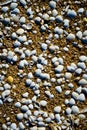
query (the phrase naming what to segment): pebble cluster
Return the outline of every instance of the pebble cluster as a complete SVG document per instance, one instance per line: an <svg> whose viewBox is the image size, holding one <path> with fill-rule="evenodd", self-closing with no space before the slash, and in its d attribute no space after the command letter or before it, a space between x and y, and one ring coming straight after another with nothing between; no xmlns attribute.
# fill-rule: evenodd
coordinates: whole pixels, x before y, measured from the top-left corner
<svg viewBox="0 0 87 130"><path fill-rule="evenodd" d="M0 3L0 129L5 130L51 130L74 130L74 126L78 128L80 124L80 119L86 121L87 117L85 113L87 113L87 7L87 1L85 0L79 1L75 0L75 1L52 0L48 1L24 0L1 0Z"/></svg>

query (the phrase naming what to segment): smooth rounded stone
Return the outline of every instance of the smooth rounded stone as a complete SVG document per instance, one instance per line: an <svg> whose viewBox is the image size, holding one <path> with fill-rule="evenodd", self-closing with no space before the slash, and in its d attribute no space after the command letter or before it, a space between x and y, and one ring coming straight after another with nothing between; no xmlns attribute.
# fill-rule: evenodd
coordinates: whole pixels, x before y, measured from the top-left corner
<svg viewBox="0 0 87 130"><path fill-rule="evenodd" d="M11 89L11 84L10 86L7 82L5 85L4 83L4 88L5 90L10 89Z"/></svg>
<svg viewBox="0 0 87 130"><path fill-rule="evenodd" d="M78 114L79 112L79 110L78 106L73 105L71 108L73 114Z"/></svg>
<svg viewBox="0 0 87 130"><path fill-rule="evenodd" d="M46 123L51 123L51 121L52 121L50 117L47 117L45 120Z"/></svg>
<svg viewBox="0 0 87 130"><path fill-rule="evenodd" d="M1 8L1 11L5 13L10 9L6 6L5 6Z"/></svg>
<svg viewBox="0 0 87 130"><path fill-rule="evenodd" d="M41 45L41 49L43 50L47 50L47 44L43 43Z"/></svg>
<svg viewBox="0 0 87 130"><path fill-rule="evenodd" d="M80 79L78 83L80 84L78 85L87 85L87 80L86 79L82 79L81 80Z"/></svg>
<svg viewBox="0 0 87 130"><path fill-rule="evenodd" d="M29 94L30 93L26 92L22 94L22 97L27 98Z"/></svg>
<svg viewBox="0 0 87 130"><path fill-rule="evenodd" d="M78 62L77 66L80 68L84 70L85 68L86 70L86 66L84 62Z"/></svg>
<svg viewBox="0 0 87 130"><path fill-rule="evenodd" d="M41 107L42 105L44 108L47 104L47 101L43 100L42 99L39 103Z"/></svg>
<svg viewBox="0 0 87 130"><path fill-rule="evenodd" d="M21 107L21 103L19 102L17 102L13 105L17 108L20 108Z"/></svg>
<svg viewBox="0 0 87 130"><path fill-rule="evenodd" d="M46 130L46 128L44 127L38 127L37 130Z"/></svg>
<svg viewBox="0 0 87 130"><path fill-rule="evenodd" d="M80 61L82 62L86 62L87 60L87 56L83 55L82 54L79 58Z"/></svg>
<svg viewBox="0 0 87 130"><path fill-rule="evenodd" d="M75 35L71 33L69 34L67 34L69 35L65 38L69 41L75 40Z"/></svg>
<svg viewBox="0 0 87 130"><path fill-rule="evenodd" d="M27 39L26 35L22 35L24 36L19 36L18 39L22 44L24 42L28 40Z"/></svg>
<svg viewBox="0 0 87 130"><path fill-rule="evenodd" d="M73 99L78 100L78 98L79 94L76 92L72 92L72 98L75 98Z"/></svg>
<svg viewBox="0 0 87 130"><path fill-rule="evenodd" d="M38 122L43 121L43 118L42 117L38 117L37 120Z"/></svg>
<svg viewBox="0 0 87 130"><path fill-rule="evenodd" d="M79 75L82 73L82 69L81 68L77 68L75 71L76 74Z"/></svg>
<svg viewBox="0 0 87 130"><path fill-rule="evenodd" d="M19 63L19 68L23 68L24 66L28 66L28 62L25 60L21 60Z"/></svg>
<svg viewBox="0 0 87 130"><path fill-rule="evenodd" d="M87 88L85 86L83 89L82 87L82 91L86 96L87 94Z"/></svg>
<svg viewBox="0 0 87 130"><path fill-rule="evenodd" d="M43 19L47 21L48 21L50 17L49 16L46 12L44 15L43 13Z"/></svg>
<svg viewBox="0 0 87 130"><path fill-rule="evenodd" d="M55 114L56 113L60 113L61 111L61 106L56 106L54 109Z"/></svg>
<svg viewBox="0 0 87 130"><path fill-rule="evenodd" d="M64 76L66 79L71 79L72 75L70 72L66 72Z"/></svg>
<svg viewBox="0 0 87 130"><path fill-rule="evenodd" d="M87 80L87 74L83 74L82 78L83 76L83 79Z"/></svg>
<svg viewBox="0 0 87 130"><path fill-rule="evenodd" d="M33 12L31 7L28 8L26 13L28 14L26 15L31 15L29 16L33 15L34 11Z"/></svg>
<svg viewBox="0 0 87 130"><path fill-rule="evenodd" d="M45 94L50 98L54 98L54 95L49 92L51 91L45 91Z"/></svg>
<svg viewBox="0 0 87 130"><path fill-rule="evenodd" d="M85 96L82 92L78 97L78 101L83 102L86 100Z"/></svg>
<svg viewBox="0 0 87 130"><path fill-rule="evenodd" d="M56 74L57 73L61 73L63 70L64 66L62 65L58 65L55 69Z"/></svg>
<svg viewBox="0 0 87 130"><path fill-rule="evenodd" d="M70 110L72 109L68 107L65 111L66 115L70 115L72 110Z"/></svg>
<svg viewBox="0 0 87 130"><path fill-rule="evenodd" d="M80 94L82 90L82 87L78 87L76 90L76 92Z"/></svg>
<svg viewBox="0 0 87 130"><path fill-rule="evenodd" d="M13 62L17 62L18 58L16 54L15 56L13 56L12 60Z"/></svg>
<svg viewBox="0 0 87 130"><path fill-rule="evenodd" d="M60 122L60 114L55 114L55 118L56 122Z"/></svg>
<svg viewBox="0 0 87 130"><path fill-rule="evenodd" d="M17 120L19 120L19 121L23 119L23 113L18 113L17 116Z"/></svg>
<svg viewBox="0 0 87 130"><path fill-rule="evenodd" d="M67 28L69 27L69 20L68 19L64 19L63 23L64 21L64 27Z"/></svg>
<svg viewBox="0 0 87 130"><path fill-rule="evenodd" d="M59 57L58 60L59 64L63 65L63 58Z"/></svg>
<svg viewBox="0 0 87 130"><path fill-rule="evenodd" d="M70 90L66 90L65 92L65 96L68 96L70 94Z"/></svg>
<svg viewBox="0 0 87 130"><path fill-rule="evenodd" d="M2 97L3 99L8 96L10 95L10 90L4 90L6 91L2 92Z"/></svg>
<svg viewBox="0 0 87 130"><path fill-rule="evenodd" d="M12 10L16 8L18 5L17 3L13 2L10 4L10 9Z"/></svg>
<svg viewBox="0 0 87 130"><path fill-rule="evenodd" d="M56 18L56 22L61 23L63 22L63 18L62 15L57 15Z"/></svg>
<svg viewBox="0 0 87 130"><path fill-rule="evenodd" d="M70 107L71 106L75 105L75 101L72 97L69 102Z"/></svg>
<svg viewBox="0 0 87 130"><path fill-rule="evenodd" d="M86 29L83 33L83 36L87 36L87 31Z"/></svg>
<svg viewBox="0 0 87 130"><path fill-rule="evenodd" d="M8 129L6 124L3 123L2 126L2 130L7 130Z"/></svg>
<svg viewBox="0 0 87 130"><path fill-rule="evenodd" d="M22 35L24 33L24 29L20 28L15 32L19 35Z"/></svg>
<svg viewBox="0 0 87 130"><path fill-rule="evenodd" d="M50 82L51 81L53 83L57 82L56 81L56 78L51 78Z"/></svg>
<svg viewBox="0 0 87 130"><path fill-rule="evenodd" d="M79 39L83 38L82 37L82 33L83 32L79 31L76 33L76 37Z"/></svg>
<svg viewBox="0 0 87 130"><path fill-rule="evenodd" d="M20 0L20 2L22 6L26 6L26 1L24 0Z"/></svg>
<svg viewBox="0 0 87 130"><path fill-rule="evenodd" d="M83 44L87 44L87 36L86 36L82 38L82 42Z"/></svg>
<svg viewBox="0 0 87 130"><path fill-rule="evenodd" d="M80 114L78 115L80 119L86 119L86 116L84 114Z"/></svg>
<svg viewBox="0 0 87 130"><path fill-rule="evenodd" d="M22 25L23 24L26 22L26 18L23 16L22 16L19 21Z"/></svg>
<svg viewBox="0 0 87 130"><path fill-rule="evenodd" d="M84 12L84 8L79 8L77 12L79 13L77 14L82 14Z"/></svg>
<svg viewBox="0 0 87 130"><path fill-rule="evenodd" d="M52 12L52 16L55 17L56 17L56 16L58 13L59 12L55 9L53 9Z"/></svg>
<svg viewBox="0 0 87 130"><path fill-rule="evenodd" d="M28 128L31 130L37 130L37 126L33 126L33 127Z"/></svg>
<svg viewBox="0 0 87 130"><path fill-rule="evenodd" d="M35 17L35 19L34 20L36 24L41 24L41 18L39 17Z"/></svg>
<svg viewBox="0 0 87 130"><path fill-rule="evenodd" d="M73 10L69 9L67 13L67 16L70 18L75 18L77 15L78 14L74 11L76 10Z"/></svg>
<svg viewBox="0 0 87 130"><path fill-rule="evenodd" d="M69 83L68 86L69 88L73 88L75 86L71 83Z"/></svg>
<svg viewBox="0 0 87 130"><path fill-rule="evenodd" d="M65 99L64 104L67 105L69 104L69 100L67 99Z"/></svg>
<svg viewBox="0 0 87 130"><path fill-rule="evenodd" d="M13 44L16 49L18 47L22 45L21 44L20 42L16 40Z"/></svg>
<svg viewBox="0 0 87 130"><path fill-rule="evenodd" d="M52 62L53 64L58 61L58 58L57 57L53 57L52 60Z"/></svg>
<svg viewBox="0 0 87 130"><path fill-rule="evenodd" d="M59 28L60 27L55 27L54 29L54 33L57 34L61 35L62 33L63 35L63 29Z"/></svg>
<svg viewBox="0 0 87 130"><path fill-rule="evenodd" d="M61 86L56 86L55 89L58 93L62 93L62 89Z"/></svg>
<svg viewBox="0 0 87 130"><path fill-rule="evenodd" d="M34 108L33 104L31 104L27 107L30 107L28 108L32 110Z"/></svg>
<svg viewBox="0 0 87 130"><path fill-rule="evenodd" d="M55 119L54 113L49 113L49 117L53 120Z"/></svg>
<svg viewBox="0 0 87 130"><path fill-rule="evenodd" d="M55 9L56 7L56 2L52 0L49 2L49 5L51 9Z"/></svg>
<svg viewBox="0 0 87 130"><path fill-rule="evenodd" d="M19 124L19 128L20 130L24 130L25 128L24 124L21 122Z"/></svg>
<svg viewBox="0 0 87 130"><path fill-rule="evenodd" d="M17 130L17 126L16 123L12 123L10 127L12 130Z"/></svg>

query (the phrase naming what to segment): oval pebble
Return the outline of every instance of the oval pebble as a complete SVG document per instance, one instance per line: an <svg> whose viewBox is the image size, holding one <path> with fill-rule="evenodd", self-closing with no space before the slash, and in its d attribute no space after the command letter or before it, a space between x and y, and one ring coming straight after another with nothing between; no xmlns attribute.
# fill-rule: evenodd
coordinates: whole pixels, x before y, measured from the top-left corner
<svg viewBox="0 0 87 130"><path fill-rule="evenodd" d="M73 114L78 114L79 112L79 108L77 106L73 105L71 108Z"/></svg>

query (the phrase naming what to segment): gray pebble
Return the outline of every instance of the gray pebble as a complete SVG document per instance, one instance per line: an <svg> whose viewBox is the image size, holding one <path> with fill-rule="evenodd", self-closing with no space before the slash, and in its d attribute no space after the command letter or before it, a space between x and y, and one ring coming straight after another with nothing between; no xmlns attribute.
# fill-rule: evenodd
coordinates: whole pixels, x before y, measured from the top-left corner
<svg viewBox="0 0 87 130"><path fill-rule="evenodd" d="M11 127L12 130L17 130L17 126L16 123L12 123L10 127Z"/></svg>
<svg viewBox="0 0 87 130"><path fill-rule="evenodd" d="M56 86L55 89L58 93L62 93L62 89L61 86Z"/></svg>
<svg viewBox="0 0 87 130"><path fill-rule="evenodd" d="M82 69L81 68L77 68L75 71L76 74L79 75L82 73Z"/></svg>
<svg viewBox="0 0 87 130"><path fill-rule="evenodd" d="M16 8L18 5L17 3L12 2L10 5L10 9L12 10Z"/></svg>
<svg viewBox="0 0 87 130"><path fill-rule="evenodd" d="M76 33L76 37L79 39L83 38L82 37L82 33L83 32L79 31Z"/></svg>
<svg viewBox="0 0 87 130"><path fill-rule="evenodd" d="M26 6L26 1L24 0L20 0L20 2L22 6Z"/></svg>
<svg viewBox="0 0 87 130"><path fill-rule="evenodd" d="M72 97L69 102L70 107L71 106L75 105L75 101Z"/></svg>
<svg viewBox="0 0 87 130"><path fill-rule="evenodd" d="M18 113L17 116L17 118L19 121L23 119L23 113Z"/></svg>
<svg viewBox="0 0 87 130"><path fill-rule="evenodd" d="M52 1L49 2L49 7L50 5L51 9L55 9L56 7L56 2L52 0Z"/></svg>
<svg viewBox="0 0 87 130"><path fill-rule="evenodd" d="M75 35L71 33L69 34L67 34L69 35L65 38L69 41L75 40Z"/></svg>
<svg viewBox="0 0 87 130"><path fill-rule="evenodd" d="M60 122L60 114L55 114L55 118L56 122Z"/></svg>
<svg viewBox="0 0 87 130"><path fill-rule="evenodd" d="M76 10L73 10L69 9L67 13L67 16L70 18L75 18L77 15L78 14L74 11Z"/></svg>
<svg viewBox="0 0 87 130"><path fill-rule="evenodd" d="M77 106L74 105L71 107L72 111L73 114L78 114L79 112L79 108Z"/></svg>
<svg viewBox="0 0 87 130"><path fill-rule="evenodd" d="M56 113L60 113L61 111L61 106L56 106L54 109L55 114Z"/></svg>
<svg viewBox="0 0 87 130"><path fill-rule="evenodd" d="M21 107L21 103L19 102L17 102L13 105L17 108L20 108Z"/></svg>
<svg viewBox="0 0 87 130"><path fill-rule="evenodd" d="M84 69L82 70L86 69L86 66L84 62L78 62L78 64L77 64L79 68Z"/></svg>
<svg viewBox="0 0 87 130"><path fill-rule="evenodd" d="M20 121L19 126L20 130L25 130L25 127L23 123L21 122Z"/></svg>
<svg viewBox="0 0 87 130"><path fill-rule="evenodd" d="M70 115L71 113L71 108L68 107L65 111L66 115Z"/></svg>
<svg viewBox="0 0 87 130"><path fill-rule="evenodd" d="M47 101L43 100L40 101L40 106L46 107L45 106L47 105Z"/></svg>
<svg viewBox="0 0 87 130"><path fill-rule="evenodd" d="M86 79L82 79L78 82L79 84L80 85L87 85L87 80Z"/></svg>
<svg viewBox="0 0 87 130"><path fill-rule="evenodd" d="M78 101L83 102L86 100L85 96L82 92L78 97Z"/></svg>

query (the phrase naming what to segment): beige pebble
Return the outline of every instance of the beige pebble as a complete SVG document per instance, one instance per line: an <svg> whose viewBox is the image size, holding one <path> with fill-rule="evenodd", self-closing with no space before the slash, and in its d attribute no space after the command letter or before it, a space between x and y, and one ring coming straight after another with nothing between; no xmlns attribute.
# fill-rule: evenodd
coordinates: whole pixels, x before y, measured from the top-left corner
<svg viewBox="0 0 87 130"><path fill-rule="evenodd" d="M8 76L7 81L10 83L14 82L13 81L13 77L12 76Z"/></svg>
<svg viewBox="0 0 87 130"><path fill-rule="evenodd" d="M46 130L46 128L44 127L38 127L37 130Z"/></svg>

